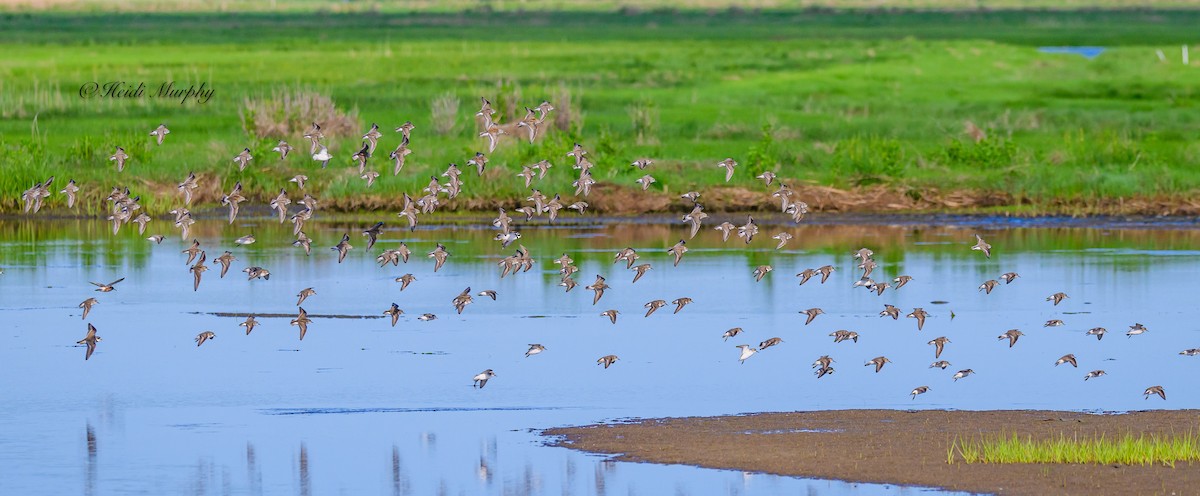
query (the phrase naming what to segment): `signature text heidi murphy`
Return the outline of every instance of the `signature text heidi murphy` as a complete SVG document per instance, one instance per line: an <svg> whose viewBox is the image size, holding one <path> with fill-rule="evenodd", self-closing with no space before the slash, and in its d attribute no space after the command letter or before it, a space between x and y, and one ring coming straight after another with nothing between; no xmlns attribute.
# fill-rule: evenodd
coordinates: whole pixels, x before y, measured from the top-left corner
<svg viewBox="0 0 1200 496"><path fill-rule="evenodd" d="M215 90L203 82L198 85L192 84L187 86L177 85L174 81L164 82L155 87L150 87L145 82L132 83L121 81L100 82L92 81L81 85L79 89L79 96L84 99L129 99L156 98L177 100L181 106L189 101L204 105L209 102L213 96Z"/></svg>

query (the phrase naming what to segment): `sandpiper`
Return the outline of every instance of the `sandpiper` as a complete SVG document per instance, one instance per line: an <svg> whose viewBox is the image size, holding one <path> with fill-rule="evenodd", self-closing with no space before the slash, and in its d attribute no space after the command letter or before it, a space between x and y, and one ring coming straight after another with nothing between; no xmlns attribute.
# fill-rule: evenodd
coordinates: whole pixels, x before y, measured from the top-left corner
<svg viewBox="0 0 1200 496"><path fill-rule="evenodd" d="M438 318L435 314L429 313L425 313L423 314L417 318L420 321L430 321L435 320Z"/></svg>
<svg viewBox="0 0 1200 496"><path fill-rule="evenodd" d="M240 203L247 200L241 193L243 189L242 183L239 180L228 195L224 195L221 200L221 204L229 207L229 224L232 224L235 220L240 209Z"/></svg>
<svg viewBox="0 0 1200 496"><path fill-rule="evenodd" d="M471 288L468 287L451 301L453 305L456 309L458 314L462 314L465 307L473 302L473 298L471 294Z"/></svg>
<svg viewBox="0 0 1200 496"><path fill-rule="evenodd" d="M754 236L758 234L759 229L752 216L748 216L747 224L738 227L738 236L743 238L746 245L748 245L752 240Z"/></svg>
<svg viewBox="0 0 1200 496"><path fill-rule="evenodd" d="M348 253L353 247L349 242L350 238L348 233L344 233L343 237L339 243L336 246L331 248L333 250L338 252L338 263L342 263L342 262Z"/></svg>
<svg viewBox="0 0 1200 496"><path fill-rule="evenodd" d="M1070 298L1065 293L1059 292L1046 298L1046 301L1053 301L1056 307L1063 299Z"/></svg>
<svg viewBox="0 0 1200 496"><path fill-rule="evenodd" d="M122 172L129 157L121 146L117 146L115 153L108 159L111 161L115 161L116 163L118 172Z"/></svg>
<svg viewBox="0 0 1200 496"><path fill-rule="evenodd" d="M674 266L677 267L683 256L688 250L686 246L686 241L681 239L666 252L674 256Z"/></svg>
<svg viewBox="0 0 1200 496"><path fill-rule="evenodd" d="M666 300L656 299L645 304L644 307L648 309L644 317L649 317L653 313L660 308L666 305Z"/></svg>
<svg viewBox="0 0 1200 496"><path fill-rule="evenodd" d="M775 173L771 171L764 171L763 173L755 177L764 181L766 186L770 186L776 177Z"/></svg>
<svg viewBox="0 0 1200 496"><path fill-rule="evenodd" d="M165 238L165 236L161 235L153 235L146 238L146 239L153 242L157 244L161 244L161 243Z"/></svg>
<svg viewBox="0 0 1200 496"><path fill-rule="evenodd" d="M443 244L437 243L435 249L428 253L426 257L435 259L434 272L437 272L444 264L450 255Z"/></svg>
<svg viewBox="0 0 1200 496"><path fill-rule="evenodd" d="M831 357L827 355L823 355L814 361L811 368L825 368L831 366L831 364L835 362Z"/></svg>
<svg viewBox="0 0 1200 496"><path fill-rule="evenodd" d="M614 363L619 360L619 357L615 355L607 355L599 358L597 361L597 365L603 365L605 369L609 368Z"/></svg>
<svg viewBox="0 0 1200 496"><path fill-rule="evenodd" d="M1076 358L1073 354L1066 354L1059 358L1055 363L1056 368L1060 364L1068 363L1077 369L1078 366Z"/></svg>
<svg viewBox="0 0 1200 496"><path fill-rule="evenodd" d="M1148 329L1140 323L1136 323L1128 328L1131 329L1126 333L1127 337L1131 337L1135 335L1139 335L1148 332Z"/></svg>
<svg viewBox="0 0 1200 496"><path fill-rule="evenodd" d="M930 386L920 386L913 389L910 394L911 394L913 399L918 395L926 393L930 390Z"/></svg>
<svg viewBox="0 0 1200 496"><path fill-rule="evenodd" d="M198 291L198 287L202 278L202 273L208 270L208 267L204 263L206 260L206 254L202 251L196 264L191 266L188 270L194 274L194 291Z"/></svg>
<svg viewBox="0 0 1200 496"><path fill-rule="evenodd" d="M630 247L626 247L618 252L614 258L613 263L618 263L623 260L627 262L627 269L632 267L636 260L640 257L634 249Z"/></svg>
<svg viewBox="0 0 1200 496"><path fill-rule="evenodd" d="M763 341L759 345L759 351L764 350L773 346L775 346L783 342L782 338L777 337L773 337Z"/></svg>
<svg viewBox="0 0 1200 496"><path fill-rule="evenodd" d="M494 302L497 298L497 292L494 290L483 290L476 294L476 296L483 296L491 298Z"/></svg>
<svg viewBox="0 0 1200 496"><path fill-rule="evenodd" d="M820 308L812 308L798 312L807 316L805 324L806 325L810 324L818 315L826 313Z"/></svg>
<svg viewBox="0 0 1200 496"><path fill-rule="evenodd" d="M1144 392L1144 399L1148 399L1152 395L1156 395L1160 396L1164 400L1166 400L1166 394L1164 389L1161 385L1157 385L1146 388Z"/></svg>
<svg viewBox="0 0 1200 496"><path fill-rule="evenodd" d="M196 336L195 340L197 347L201 346L202 344L211 339L215 339L216 334L212 331L205 331L200 333Z"/></svg>
<svg viewBox="0 0 1200 496"><path fill-rule="evenodd" d="M572 290L578 283L572 278L568 275L563 277L558 286L566 288L564 292L568 292Z"/></svg>
<svg viewBox="0 0 1200 496"><path fill-rule="evenodd" d="M253 330L259 323L255 318L254 315L248 315L245 321L239 324L240 327L246 327L246 335L249 335Z"/></svg>
<svg viewBox="0 0 1200 496"><path fill-rule="evenodd" d="M244 171L250 160L254 159L253 158L250 151L248 147L239 152L232 160L239 165L239 171Z"/></svg>
<svg viewBox="0 0 1200 496"><path fill-rule="evenodd" d="M725 181L728 182L732 177L734 173L735 167L739 164L731 158L727 158L717 164L717 167L721 167L726 169Z"/></svg>
<svg viewBox="0 0 1200 496"><path fill-rule="evenodd" d="M201 252L200 244L197 240L193 240L192 245L188 248L180 252L188 255L187 262L186 260L185 265L190 265Z"/></svg>
<svg viewBox="0 0 1200 496"><path fill-rule="evenodd" d="M727 341L730 337L734 337L742 333L743 329L739 327L735 327L728 330L722 334L723 340Z"/></svg>
<svg viewBox="0 0 1200 496"><path fill-rule="evenodd" d="M820 281L823 285L830 276L836 269L831 265L826 265L816 269L822 276Z"/></svg>
<svg viewBox="0 0 1200 496"><path fill-rule="evenodd" d="M268 270L261 267L254 266L252 267L248 267L242 271L248 275L248 280L253 280L259 278L266 280L270 280L270 273Z"/></svg>
<svg viewBox="0 0 1200 496"><path fill-rule="evenodd" d="M79 189L74 180L72 178L63 190L60 191L60 193L67 195L67 209L73 208L76 201L76 196Z"/></svg>
<svg viewBox="0 0 1200 496"><path fill-rule="evenodd" d="M769 265L760 265L752 272L756 282L760 282L766 275L768 273L772 271L773 267Z"/></svg>
<svg viewBox="0 0 1200 496"><path fill-rule="evenodd" d="M96 298L90 297L79 304L78 307L83 309L81 320L85 320L90 312L93 306L99 302Z"/></svg>
<svg viewBox="0 0 1200 496"><path fill-rule="evenodd" d="M1185 350L1180 352L1179 355L1190 356L1196 356L1200 355L1200 348L1194 348L1192 349L1187 349Z"/></svg>
<svg viewBox="0 0 1200 496"><path fill-rule="evenodd" d="M1064 326L1065 324L1063 320L1057 319L1052 319L1046 321L1042 327L1051 327Z"/></svg>
<svg viewBox="0 0 1200 496"><path fill-rule="evenodd" d="M1095 335L1098 340L1102 340L1103 336L1107 333L1106 329L1102 327L1096 327L1088 330L1084 335Z"/></svg>
<svg viewBox="0 0 1200 496"><path fill-rule="evenodd" d="M865 363L865 366L875 365L875 372L878 373L886 363L891 363L890 359L883 356L878 357L874 358Z"/></svg>
<svg viewBox="0 0 1200 496"><path fill-rule="evenodd" d="M313 288L309 287L302 290L297 294L298 300L296 304L298 307L309 297L317 294Z"/></svg>
<svg viewBox="0 0 1200 496"><path fill-rule="evenodd" d="M742 363L759 351L748 344L743 344L735 346L741 350L739 358L739 362Z"/></svg>
<svg viewBox="0 0 1200 496"><path fill-rule="evenodd" d="M973 250L982 251L985 255L986 258L990 258L991 245L985 242L982 237L976 234L977 243L970 248Z"/></svg>
<svg viewBox="0 0 1200 496"><path fill-rule="evenodd" d="M922 330L925 320L928 315L928 313L919 307L915 309L904 317L909 318L915 318L917 321L918 331Z"/></svg>
<svg viewBox="0 0 1200 496"><path fill-rule="evenodd" d="M290 321L290 325L298 327L300 332L299 339L302 341L307 331L307 325L313 321L309 319L307 313L301 306L298 312L298 316Z"/></svg>
<svg viewBox="0 0 1200 496"><path fill-rule="evenodd" d="M789 240L793 239L793 235L789 233L785 232L780 232L773 236L772 235L772 239L776 239L780 241L776 247L777 250L782 249L786 245Z"/></svg>
<svg viewBox="0 0 1200 496"><path fill-rule="evenodd" d="M935 359L939 358L944 349L945 344L952 342L944 336L933 339L926 344L935 346Z"/></svg>
<svg viewBox="0 0 1200 496"><path fill-rule="evenodd" d="M110 292L114 290L116 284L121 282L126 278L121 278L119 279L107 284L102 284L94 282L89 282L93 285L97 286L96 292Z"/></svg>
<svg viewBox="0 0 1200 496"><path fill-rule="evenodd" d="M657 181L653 177L647 174L636 180L635 182L641 185L641 189L644 191L647 191L651 184Z"/></svg>
<svg viewBox="0 0 1200 496"><path fill-rule="evenodd" d="M999 283L995 280L987 280L977 288L981 291L985 291L985 294L989 294Z"/></svg>
<svg viewBox="0 0 1200 496"><path fill-rule="evenodd" d="M698 203L694 203L692 211L682 217L682 221L690 224L690 237L694 238L699 231L701 227L703 220L709 216L708 214L703 211L703 206Z"/></svg>
<svg viewBox="0 0 1200 496"><path fill-rule="evenodd" d="M955 382L960 379L964 378L975 373L972 369L964 369L956 372L952 378Z"/></svg>
<svg viewBox="0 0 1200 496"><path fill-rule="evenodd" d="M911 276L906 275L902 275L892 280L895 284L894 289L898 290L909 282L913 279Z"/></svg>
<svg viewBox="0 0 1200 496"><path fill-rule="evenodd" d="M1093 370L1085 375L1084 380L1086 381L1092 378L1096 378L1107 374L1104 370Z"/></svg>
<svg viewBox="0 0 1200 496"><path fill-rule="evenodd" d="M402 309L399 308L397 304L393 302L389 308L383 312L383 316L384 315L390 316L391 320L391 326L395 327L397 323L400 316L404 313Z"/></svg>
<svg viewBox="0 0 1200 496"><path fill-rule="evenodd" d="M612 324L615 324L618 316L620 312L614 309L611 309L601 313L600 316L609 318ZM653 310L646 315L652 312Z"/></svg>
<svg viewBox="0 0 1200 496"><path fill-rule="evenodd" d="M938 368L944 370L952 365L949 361L939 360L932 363L928 368Z"/></svg>
<svg viewBox="0 0 1200 496"><path fill-rule="evenodd" d="M673 313L673 314L677 314L687 305L693 302L693 299L688 297L682 297L671 301L672 304L677 305Z"/></svg>
<svg viewBox="0 0 1200 496"><path fill-rule="evenodd" d="M722 241L727 243L730 233L737 228L730 222L727 221L722 223L714 228L716 230L721 231L722 235Z"/></svg>
<svg viewBox="0 0 1200 496"><path fill-rule="evenodd" d="M252 235L246 235L240 237L235 240L235 244L242 245L248 245L252 244L256 242L256 238Z"/></svg>
<svg viewBox="0 0 1200 496"><path fill-rule="evenodd" d="M633 267L633 270L635 270L635 275L633 279L632 283L636 283L639 279L643 277L647 271L651 269L651 264L647 263L639 265Z"/></svg>
<svg viewBox="0 0 1200 496"><path fill-rule="evenodd" d="M280 154L280 160L285 160L290 151L295 149L284 140L280 140L275 147L271 150Z"/></svg>
<svg viewBox="0 0 1200 496"><path fill-rule="evenodd" d="M397 278L395 278L395 282L401 282L401 291L407 288L408 285L417 280L417 278L410 273L401 276Z"/></svg>
<svg viewBox="0 0 1200 496"><path fill-rule="evenodd" d="M879 314L880 317L887 317L889 316L893 318L893 320L898 320L901 313L900 309L892 305L888 304L884 304L885 308Z"/></svg>
<svg viewBox="0 0 1200 496"><path fill-rule="evenodd" d="M170 133L170 130L164 124L160 124L157 128L150 132L149 135L156 137L156 144L161 146L166 135Z"/></svg>
<svg viewBox="0 0 1200 496"><path fill-rule="evenodd" d="M362 234L368 238L368 245L366 249L371 250L377 241L378 237L382 231L385 222L378 222L371 227L362 231Z"/></svg>
<svg viewBox="0 0 1200 496"><path fill-rule="evenodd" d="M796 274L796 278L797 277L801 278L799 285L803 285L811 279L815 275L817 274L816 270L809 268L810 269L805 269L801 272Z"/></svg>
<svg viewBox="0 0 1200 496"><path fill-rule="evenodd" d="M478 374L473 377L473 387L476 387L482 389L490 379L495 377L496 375L492 369L487 369L482 372Z"/></svg>
<svg viewBox="0 0 1200 496"><path fill-rule="evenodd" d="M1003 274L998 277L1002 280L1008 285L1020 276L1015 272L1008 272Z"/></svg>
<svg viewBox="0 0 1200 496"><path fill-rule="evenodd" d="M88 331L84 338L78 341L77 344L82 344L86 345L87 349L85 356L85 361L90 359L95 350L97 342L102 341L102 339L96 335L97 330L90 322L88 325Z"/></svg>
<svg viewBox="0 0 1200 496"><path fill-rule="evenodd" d="M325 168L333 157L329 152L326 146L320 145L319 150L312 154L312 159L315 161L321 162L321 167Z"/></svg>
<svg viewBox="0 0 1200 496"><path fill-rule="evenodd" d="M1017 329L1012 329L1007 331L1003 334L997 337L1000 340L1009 340L1009 347L1012 348L1018 340L1020 336L1025 335Z"/></svg>
<svg viewBox="0 0 1200 496"><path fill-rule="evenodd" d="M817 377L817 380L821 378L825 375L831 374L836 370L830 366L823 366L814 373Z"/></svg>
<svg viewBox="0 0 1200 496"><path fill-rule="evenodd" d="M236 260L232 253L226 250L221 256L215 258L214 261L215 262L222 266L220 274L220 278L224 277L231 266L232 262Z"/></svg>
<svg viewBox="0 0 1200 496"><path fill-rule="evenodd" d="M828 335L834 338L834 342L839 343L846 340L851 340L856 343L859 336L857 332L850 331L846 330L838 330Z"/></svg>
<svg viewBox="0 0 1200 496"><path fill-rule="evenodd" d="M595 292L594 296L593 305L595 305L603 295L605 290L610 286L606 284L604 276L597 275L594 283L584 288Z"/></svg>
<svg viewBox="0 0 1200 496"><path fill-rule="evenodd" d="M539 344L529 344L529 348L525 354L526 359L531 356L539 354L545 351L547 349L543 345Z"/></svg>

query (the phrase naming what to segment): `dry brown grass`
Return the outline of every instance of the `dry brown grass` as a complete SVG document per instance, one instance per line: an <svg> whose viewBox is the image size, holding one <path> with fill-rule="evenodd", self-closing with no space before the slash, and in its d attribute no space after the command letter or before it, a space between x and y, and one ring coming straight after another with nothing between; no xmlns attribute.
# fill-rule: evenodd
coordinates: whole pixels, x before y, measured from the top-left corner
<svg viewBox="0 0 1200 496"><path fill-rule="evenodd" d="M250 135L260 138L291 136L303 133L315 122L320 124L322 132L327 136L334 137L355 134L360 127L357 108L347 111L339 110L332 98L312 90L294 89L274 90L269 96L246 98L240 116L243 128Z"/></svg>

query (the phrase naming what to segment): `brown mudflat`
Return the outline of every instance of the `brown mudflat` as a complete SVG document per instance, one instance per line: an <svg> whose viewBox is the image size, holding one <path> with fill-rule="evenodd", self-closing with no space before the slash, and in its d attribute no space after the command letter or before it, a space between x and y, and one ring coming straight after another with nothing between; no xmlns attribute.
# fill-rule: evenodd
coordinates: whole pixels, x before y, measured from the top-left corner
<svg viewBox="0 0 1200 496"><path fill-rule="evenodd" d="M976 439L981 435L1010 434L1040 438L1104 436L1111 438L1127 433L1184 434L1200 432L1200 410L1150 411L1121 414L1093 414L1053 411L950 411L844 410L832 411L759 414L727 417L658 419L627 423L551 429L544 433L562 437L565 446L595 453L617 454L620 460L680 464L826 479L935 487L962 491L1025 495L1062 494L1200 494L1200 464L1177 463L1175 467L1155 466L1040 464L947 464L947 448L955 438Z"/></svg>

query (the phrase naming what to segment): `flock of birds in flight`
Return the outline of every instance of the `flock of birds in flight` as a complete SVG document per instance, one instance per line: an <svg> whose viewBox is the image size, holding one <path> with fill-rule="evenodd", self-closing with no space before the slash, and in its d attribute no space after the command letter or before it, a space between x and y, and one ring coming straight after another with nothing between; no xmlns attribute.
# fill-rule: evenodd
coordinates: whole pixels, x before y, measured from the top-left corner
<svg viewBox="0 0 1200 496"><path fill-rule="evenodd" d="M419 216L435 212L443 198L453 199L462 191L464 172L452 163L440 177L434 176L416 199L404 193L404 206L398 216L407 221L410 231L417 227ZM589 207L584 200L566 205L559 193L550 198L532 186L552 167L547 159L525 167L517 175L531 191L527 205L516 209L528 221L545 214L552 223L564 207L582 213ZM312 242L303 229L316 212L317 200L306 192L297 203L303 207L293 214L288 207L293 203L284 187L269 203L281 223L293 222L294 245L310 255ZM141 236L153 218L141 209L140 197L132 196L128 188L114 187L106 198L113 234L132 221ZM888 281L876 281L870 276L878 266L872 251L864 247L853 254L862 275L853 285L882 295L889 287L895 292L914 279L902 274ZM170 211L175 226L185 242L195 221L188 209L200 182L193 172L176 186L183 199L183 205ZM350 157L369 187L381 175L367 166L383 134L375 124L362 137L362 146ZM567 155L580 176L573 182L576 196L587 197L595 182L590 171L594 167L585 148L577 143ZM496 112L485 97L476 115L483 130L478 137L487 139L488 154L493 152L508 128L493 120ZM517 122L515 129L533 143L554 106L544 101ZM781 211L799 223L808 211L808 205L795 199L797 192L780 181L772 196L778 199ZM199 290L209 259L198 239L182 252L193 278L193 290ZM332 159L319 123L314 123L302 136L309 142L311 158L325 168ZM725 221L714 227L725 243L734 234L748 245L759 233L759 227L750 215L742 226ZM531 270L536 262L522 244L515 253L500 260L501 277ZM505 248L521 238L513 219L503 207L491 224L498 230L494 238ZM680 196L694 204L682 218L694 239L707 217L698 192L690 191ZM54 176L27 189L22 195L25 212L38 212L51 193ZM389 153L394 177L404 168L414 124L406 122L394 130L402 135L399 146ZM641 255L633 248L624 248L617 253L612 263L624 262L635 283L652 268L650 263L636 264ZM560 285L568 293L578 285L573 276L579 269L566 253L552 261L559 266ZM289 325L297 327L302 341L312 321L302 304L317 291L307 287L297 294L298 313ZM246 198L240 181L220 201L228 210L228 222L233 225ZM478 296L497 300L496 290L473 291L469 286L450 301L459 315ZM408 262L412 253L403 241L398 248L385 250L375 258L381 267ZM772 337L757 344L737 344L740 363L784 341L778 337ZM935 360L929 368L947 369L952 364L940 358L950 340L943 336L930 340ZM797 273L800 286L819 275L823 285L836 269L831 264ZM1020 275L1010 271L981 284L978 290L989 294L1001 283L1012 284ZM77 343L86 347L85 361L90 359L101 339L90 322L86 336ZM583 289L593 292L593 305L597 305L610 287L600 274ZM435 274L452 254L440 243L425 256L433 260ZM818 379L834 372L832 357L823 354L812 365ZM666 251L677 267L688 251L687 240L681 239ZM230 250L211 260L220 266L219 278L224 278L236 259ZM362 231L370 251L384 231L384 221ZM75 207L79 187L73 179L61 190L68 209ZM353 247L348 232L333 248L341 264ZM270 270L250 265L242 270L249 280L270 280ZM119 145L110 159L121 173L132 158ZM467 162L482 177L490 159L480 151ZM726 182L732 180L739 164L730 157L715 165L723 169ZM490 368L472 377L474 387L483 388L497 374ZM859 340L856 331L838 330L830 334L835 343ZM232 158L241 171L255 158L248 147ZM993 247L977 234L972 248L990 259ZM919 332L929 312L916 307L903 317L914 319ZM394 302L383 312L395 327L404 311ZM1014 328L997 337L1015 347L1023 333ZM273 149L285 161L295 148L282 139ZM904 311L887 303L878 315L898 320ZM891 360L884 355L865 362L878 374ZM78 305L85 321L99 299L89 297ZM801 311L807 326L825 312L819 307ZM99 293L113 292L124 277L105 284L91 282ZM163 124L149 133L161 146L170 130ZM751 275L759 282L774 269L770 264L756 267ZM664 299L647 302L645 318L668 304ZM240 325L248 335L260 324L251 313ZM1053 364L1079 367L1075 355L1066 353ZM794 237L783 230L773 236L780 250ZM402 291L417 279L411 272L395 279ZM595 362L607 369L619 360L618 355L604 355ZM529 358L547 351L545 345L532 343L524 355ZM197 348L217 336L213 331L203 331L195 339ZM670 302L677 314L694 300L684 297ZM1130 337L1149 332L1145 326L1135 322L1125 334ZM1167 399L1163 386L1146 387L1144 397L1155 395ZM630 164L644 171L654 163L650 158L639 158ZM768 186L776 182L775 173L768 171L756 176ZM636 180L644 191L656 180L648 173ZM621 312L611 308L599 314L615 324ZM1061 291L1045 298L1056 306L1069 297ZM975 372L970 367L953 373L953 382L970 376ZM301 174L289 179L303 192L308 177ZM1102 340L1108 330L1096 326L1085 333ZM739 336L744 331L736 326L721 335L726 340ZM911 390L912 399L932 389L924 384ZM251 234L237 239L234 243L248 246L256 241ZM1104 369L1087 372L1084 381L1106 375ZM156 233L146 239L160 245L166 236ZM423 313L417 320L427 321L438 319L434 313ZM1200 356L1199 348L1180 351L1180 355ZM1045 327L1063 326L1063 320L1047 320Z"/></svg>

